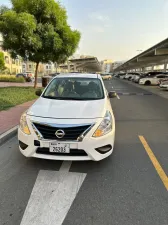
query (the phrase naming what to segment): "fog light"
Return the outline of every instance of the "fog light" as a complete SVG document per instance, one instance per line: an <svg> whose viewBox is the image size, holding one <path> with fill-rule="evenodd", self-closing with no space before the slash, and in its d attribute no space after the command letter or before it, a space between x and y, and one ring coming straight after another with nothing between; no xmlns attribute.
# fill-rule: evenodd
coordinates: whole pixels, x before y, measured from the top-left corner
<svg viewBox="0 0 168 225"><path fill-rule="evenodd" d="M105 154L111 150L112 148L112 146L111 145L107 145L99 148L94 149L97 151L101 154Z"/></svg>
<svg viewBox="0 0 168 225"><path fill-rule="evenodd" d="M36 140L34 142L34 146L40 147L40 142Z"/></svg>
<svg viewBox="0 0 168 225"><path fill-rule="evenodd" d="M29 146L24 143L20 141L19 140L19 145L22 150L24 150Z"/></svg>

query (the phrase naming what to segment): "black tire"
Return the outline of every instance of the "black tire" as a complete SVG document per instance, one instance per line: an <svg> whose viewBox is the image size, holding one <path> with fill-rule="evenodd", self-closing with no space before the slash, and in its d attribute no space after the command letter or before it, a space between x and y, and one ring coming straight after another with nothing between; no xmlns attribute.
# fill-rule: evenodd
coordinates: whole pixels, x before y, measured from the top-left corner
<svg viewBox="0 0 168 225"><path fill-rule="evenodd" d="M147 86L151 85L151 82L150 81L146 81L145 84Z"/></svg>
<svg viewBox="0 0 168 225"><path fill-rule="evenodd" d="M31 82L33 80L29 77L27 77L26 80L27 82Z"/></svg>

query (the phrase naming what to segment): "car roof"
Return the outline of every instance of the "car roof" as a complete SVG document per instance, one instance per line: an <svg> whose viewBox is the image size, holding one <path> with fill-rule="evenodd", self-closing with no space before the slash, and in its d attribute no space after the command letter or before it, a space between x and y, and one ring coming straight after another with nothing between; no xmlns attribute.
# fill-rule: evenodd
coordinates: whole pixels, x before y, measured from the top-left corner
<svg viewBox="0 0 168 225"><path fill-rule="evenodd" d="M100 75L98 74L91 74L77 73L64 73L66 74L61 74L57 75L55 79L58 78L69 78L67 77L72 78L79 78L77 77L82 78L99 78L100 80Z"/></svg>

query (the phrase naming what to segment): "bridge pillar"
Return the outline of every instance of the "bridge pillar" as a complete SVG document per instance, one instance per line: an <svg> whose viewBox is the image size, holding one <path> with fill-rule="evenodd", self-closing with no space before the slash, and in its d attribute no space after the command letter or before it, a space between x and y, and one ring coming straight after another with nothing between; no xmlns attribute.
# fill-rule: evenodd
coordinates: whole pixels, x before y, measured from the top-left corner
<svg viewBox="0 0 168 225"><path fill-rule="evenodd" d="M141 68L142 72L145 72L145 69L147 68L143 67Z"/></svg>
<svg viewBox="0 0 168 225"><path fill-rule="evenodd" d="M74 72L76 72L76 63L74 63Z"/></svg>
<svg viewBox="0 0 168 225"><path fill-rule="evenodd" d="M168 71L167 70L167 63L165 63L164 66L164 72Z"/></svg>
<svg viewBox="0 0 168 225"><path fill-rule="evenodd" d="M68 62L68 72L72 71L71 70L70 66L70 62Z"/></svg>

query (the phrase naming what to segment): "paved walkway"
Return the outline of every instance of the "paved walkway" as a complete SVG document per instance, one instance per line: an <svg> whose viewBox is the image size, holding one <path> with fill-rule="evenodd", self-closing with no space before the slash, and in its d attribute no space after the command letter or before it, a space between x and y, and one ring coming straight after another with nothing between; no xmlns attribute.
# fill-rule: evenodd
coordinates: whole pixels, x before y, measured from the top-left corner
<svg viewBox="0 0 168 225"><path fill-rule="evenodd" d="M0 88L3 87L33 87L34 85L34 83L30 82L32 83L19 83L5 82L0 82ZM41 83L37 83L39 84L36 86L41 87Z"/></svg>
<svg viewBox="0 0 168 225"><path fill-rule="evenodd" d="M34 102L35 100L31 101L30 101L20 105L14 107L6 111L1 111L0 114L0 134L1 134L14 127L18 125L20 120L20 118L23 112L27 110Z"/></svg>

